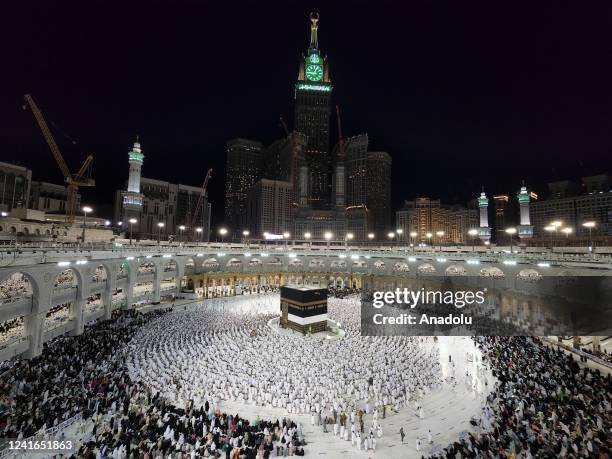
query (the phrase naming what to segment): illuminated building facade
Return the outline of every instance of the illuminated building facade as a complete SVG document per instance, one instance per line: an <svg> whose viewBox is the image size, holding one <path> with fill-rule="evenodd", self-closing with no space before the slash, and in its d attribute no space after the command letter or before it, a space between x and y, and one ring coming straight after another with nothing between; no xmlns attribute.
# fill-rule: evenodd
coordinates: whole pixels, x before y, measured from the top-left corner
<svg viewBox="0 0 612 459"><path fill-rule="evenodd" d="M201 194L201 188L187 185L169 183L165 181L141 177L142 166L144 158L140 143L136 141L132 150L128 153L129 173L126 190L117 190L115 201L115 220L122 223L127 235L131 232L133 236L143 239L155 239L159 237L178 236L180 226L188 224L191 218L191 213L194 212ZM199 216L194 225L202 228L201 241L208 241L210 232L210 224L211 208L206 195L204 195ZM136 219L135 224L130 224L130 219ZM183 238L188 238L189 234L184 234ZM158 224L163 223L161 231Z"/></svg>
<svg viewBox="0 0 612 459"><path fill-rule="evenodd" d="M543 229L554 221L561 221L564 227L572 228L574 234L584 237L588 236L589 230L581 225L585 222L594 221L596 225L592 233L598 237L612 235L612 190L610 190L610 181L607 175L603 174L598 176L583 177L581 183L584 194L576 195L577 186L568 181L549 183L550 198L531 203L529 208L530 214L530 221L534 229L534 236L542 238L549 238L551 236ZM559 183L566 183L562 188ZM557 237L564 237L560 233Z"/></svg>
<svg viewBox="0 0 612 459"><path fill-rule="evenodd" d="M295 209L293 206L295 199L291 182L265 179L262 179L249 189L247 196L247 216L248 226L251 236L257 238L263 238L263 233L267 232L275 234L282 234L286 232L292 233L294 229L294 219Z"/></svg>
<svg viewBox="0 0 612 459"><path fill-rule="evenodd" d="M307 138L304 134L294 131L284 138L275 141L264 149L263 156L264 169L263 176L268 179L288 182L292 182L292 161L296 163L294 167L297 176L297 159L302 156L307 143Z"/></svg>
<svg viewBox="0 0 612 459"><path fill-rule="evenodd" d="M67 187L46 182L36 181L32 181L30 188L29 208L48 212L64 213L66 209L67 197ZM76 196L76 209L81 209L81 196L79 192Z"/></svg>
<svg viewBox="0 0 612 459"><path fill-rule="evenodd" d="M15 208L28 208L28 202L32 177L32 171L22 166L8 163L0 162L0 211L9 212Z"/></svg>
<svg viewBox="0 0 612 459"><path fill-rule="evenodd" d="M332 86L329 73L329 64L326 56L321 55L318 45L318 15L314 14L310 17L311 24L310 28L311 37L307 55L302 56L299 69L298 80L295 85L295 130L306 135L307 143L304 152L309 171L309 205L315 209L324 209L329 207L330 203L329 198L330 194L329 171L330 166L329 155L329 138Z"/></svg>
<svg viewBox="0 0 612 459"><path fill-rule="evenodd" d="M239 237L239 233L246 227L247 199L248 190L263 177L264 166L263 157L263 144L257 141L240 138L236 138L227 142L227 160L225 190L225 223L229 226L229 230Z"/></svg>
<svg viewBox="0 0 612 459"><path fill-rule="evenodd" d="M344 143L345 157L345 163L347 179L347 206L356 206L367 205L367 164L368 134L362 134L345 139Z"/></svg>
<svg viewBox="0 0 612 459"><path fill-rule="evenodd" d="M366 191L367 195L366 202L368 208L372 214L373 230L377 233L381 234L386 233L390 229L391 217L391 167L392 163L391 156L385 152L368 152L366 166Z"/></svg>
<svg viewBox="0 0 612 459"><path fill-rule="evenodd" d="M468 242L468 231L478 226L478 216L476 210L457 205L451 206L442 205L439 199L432 199L428 197L422 197L411 201L405 201L403 208L396 212L396 227L403 230L403 240L415 243L429 243L433 242L447 244L464 244ZM444 233L441 237L435 234L440 231ZM409 236L412 233L417 233L416 237ZM431 238L427 237L428 233L432 234Z"/></svg>

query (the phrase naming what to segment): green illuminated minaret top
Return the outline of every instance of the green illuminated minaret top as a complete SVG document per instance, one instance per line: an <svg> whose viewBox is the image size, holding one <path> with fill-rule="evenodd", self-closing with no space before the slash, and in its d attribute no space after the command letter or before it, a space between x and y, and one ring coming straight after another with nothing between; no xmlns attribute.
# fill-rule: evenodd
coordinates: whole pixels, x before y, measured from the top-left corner
<svg viewBox="0 0 612 459"><path fill-rule="evenodd" d="M138 161L142 163L144 159L144 155L142 152L140 143L138 141L138 137L135 143L132 150L128 154L130 162L131 161Z"/></svg>

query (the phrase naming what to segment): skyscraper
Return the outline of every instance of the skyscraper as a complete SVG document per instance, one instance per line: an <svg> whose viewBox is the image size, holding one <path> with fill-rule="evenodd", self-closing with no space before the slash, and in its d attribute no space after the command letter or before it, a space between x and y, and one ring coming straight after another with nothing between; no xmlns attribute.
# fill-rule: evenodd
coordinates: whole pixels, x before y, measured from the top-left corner
<svg viewBox="0 0 612 459"><path fill-rule="evenodd" d="M367 134L362 134L345 139L345 161L347 181L347 206L358 206L367 204L367 160L368 138Z"/></svg>
<svg viewBox="0 0 612 459"><path fill-rule="evenodd" d="M233 233L238 234L242 231L246 223L245 219L247 207L247 191L262 178L263 170L263 146L261 142L240 138L227 141L227 157L225 201L225 214L226 222Z"/></svg>
<svg viewBox="0 0 612 459"><path fill-rule="evenodd" d="M275 141L265 148L263 155L264 167L263 177L272 180L284 181L293 183L293 179L297 180L297 159L301 156L307 142L306 136L299 132L294 131L284 138ZM293 172L296 177L291 176Z"/></svg>
<svg viewBox="0 0 612 459"><path fill-rule="evenodd" d="M383 234L390 228L391 218L391 170L392 160L389 154L385 152L368 152L367 155L366 167L367 175L366 174L367 199L366 203L372 214L373 224L375 232Z"/></svg>
<svg viewBox="0 0 612 459"><path fill-rule="evenodd" d="M329 207L330 188L329 183L330 168L329 153L329 132L332 86L329 73L329 64L327 58L321 55L318 45L318 14L311 14L311 37L307 55L303 55L300 63L298 79L295 85L295 129L307 136L307 142L305 150L305 157L309 171L309 199L311 207L317 209L323 209Z"/></svg>
<svg viewBox="0 0 612 459"><path fill-rule="evenodd" d="M294 231L294 212L293 203L295 199L291 183L287 181L282 181L262 179L249 189L247 196L247 218L250 232L252 237L257 238L263 238L263 233L266 232L277 234L281 234Z"/></svg>

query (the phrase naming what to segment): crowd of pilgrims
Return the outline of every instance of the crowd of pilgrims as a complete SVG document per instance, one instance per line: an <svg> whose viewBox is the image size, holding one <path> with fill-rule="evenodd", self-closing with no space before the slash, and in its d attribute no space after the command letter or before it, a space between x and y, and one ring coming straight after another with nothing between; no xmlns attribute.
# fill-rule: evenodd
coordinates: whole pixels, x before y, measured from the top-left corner
<svg viewBox="0 0 612 459"><path fill-rule="evenodd" d="M24 322L23 317L18 317L7 321L0 323L0 347L7 345L14 340L23 336L24 328ZM70 303L63 303L52 307L48 310L45 317L43 326L45 330L49 330L61 325L69 320L70 312ZM99 294L87 298L84 307L84 313L86 316L102 308L103 305Z"/></svg>
<svg viewBox="0 0 612 459"><path fill-rule="evenodd" d="M0 324L0 347L4 346L23 335L24 326L24 322L23 317L17 317L10 320L4 322Z"/></svg>
<svg viewBox="0 0 612 459"><path fill-rule="evenodd" d="M361 290L357 288L343 287L328 286L328 292L329 296L332 296L338 298L343 298L352 295L358 294Z"/></svg>
<svg viewBox="0 0 612 459"><path fill-rule="evenodd" d="M419 396L440 384L441 371L437 346L433 346L433 338L379 337L361 337L360 332L360 303L358 298L328 298L328 314L340 323L346 335L341 339L305 338L296 332L275 330L267 325L272 318L278 317L279 295L210 300L203 306L188 309L151 322L137 333L129 345L127 364L132 379L146 384L153 392L180 406L193 399L196 404L234 402L260 407L281 408L291 414L311 414L317 417L332 417L333 412L371 411L384 406L397 411L407 405L412 395ZM219 356L227 356L225 363L219 366Z"/></svg>
<svg viewBox="0 0 612 459"><path fill-rule="evenodd" d="M217 408L225 402L239 402L256 407L278 407L293 415L308 414L313 425L332 426L333 432L360 449L375 449L383 430L376 418L387 410L397 411L441 384L438 350L430 338L362 337L359 332L359 302L350 288L329 289L328 315L339 321L346 334L342 340L316 340L266 326L269 320L278 316L278 294L214 299L200 306L166 314L166 310L143 314L132 311L114 311L112 319L87 326L82 336L63 336L45 344L42 355L31 360L14 359L2 363L0 382L0 437L25 438L79 414L83 416L84 441L76 455L88 458L171 457L266 457L287 454L303 455L305 442L301 424L284 418L250 422L237 414L223 413ZM578 364L570 355L545 345L535 337L476 337L483 359L498 381L488 398L482 417L475 423L475 432L447 446L440 454L448 458L612 457L612 378ZM364 428L364 414L372 414L372 424ZM220 366L219 355L228 356Z"/></svg>
<svg viewBox="0 0 612 459"><path fill-rule="evenodd" d="M31 360L15 360L0 378L0 436L6 438L27 438L41 431L57 425L78 415L82 416L82 431L87 433L75 456L86 458L103 458L212 457L251 458L282 454L303 455L305 441L301 426L285 418L263 421L257 418L252 422L237 415L223 413L208 403L197 405L192 400L180 405L173 405L140 382L132 380L125 365L129 349L126 345L143 325L165 314L167 309L142 314L134 311L114 312L112 319L88 326L81 336L56 338L51 344L45 343L42 355Z"/></svg>
<svg viewBox="0 0 612 459"><path fill-rule="evenodd" d="M6 302L16 298L19 298L30 295L32 291L27 278L22 273L15 273L0 283L0 302Z"/></svg>
<svg viewBox="0 0 612 459"><path fill-rule="evenodd" d="M475 338L477 343L498 382L493 391L488 397L484 415L479 422L479 433L473 433L467 438L449 445L444 451L445 457L488 458L508 457L525 458L539 457L546 458L612 458L612 379L609 374L604 376L598 371L579 365L575 358L559 349L547 346L538 338L522 337L496 337L488 336Z"/></svg>

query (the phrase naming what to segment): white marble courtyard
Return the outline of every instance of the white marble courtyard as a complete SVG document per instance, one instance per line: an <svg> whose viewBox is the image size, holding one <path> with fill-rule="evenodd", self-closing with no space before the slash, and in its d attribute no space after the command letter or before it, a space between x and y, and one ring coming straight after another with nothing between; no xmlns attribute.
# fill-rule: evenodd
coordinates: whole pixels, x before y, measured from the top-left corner
<svg viewBox="0 0 612 459"><path fill-rule="evenodd" d="M310 414L297 414L284 408L274 407L271 403L254 404L253 401L227 396L215 396L213 403L226 413L236 413L253 421L258 415L261 419L288 417L302 424L308 444L305 449L307 456L339 457L347 455L350 457L408 458L426 456L459 439L461 433L472 429L470 418L480 415L487 392L492 387L493 379L488 371L481 370L479 351L476 349L473 340L461 337L443 337L436 342L429 338L427 345L433 350L440 363L441 385L421 397L419 390L412 393L408 407L402 407L398 414L387 408L386 417L379 416L378 421L382 428L383 436L376 439L376 451L360 450L334 434L332 426L328 426L329 433L324 433L321 426L312 426ZM270 332L261 326L269 327L270 317L278 314L278 295L232 297L220 300L209 300L186 307L188 311L178 312L184 325L191 317L198 321L194 314L212 308L214 320L208 325L217 335L223 333L223 329L232 328L235 338L256 332L260 336L256 342L273 347L277 332ZM153 364L156 371L163 373L166 376L158 378L162 383L157 387L166 392L164 395L179 404L195 394L206 395L204 390L197 392L201 387L208 384L192 376L182 378L180 392L172 392L172 387L160 387L178 370L194 371L194 366L212 365L208 357L205 361L195 360L183 353L183 348L192 348L193 342L186 341L183 332L168 332L168 318L159 329L145 330L136 342L139 348L153 345L152 342L155 341L154 349L177 349L178 353L173 360L171 352ZM358 320L345 315L344 317L329 317L341 320L347 326L347 336L333 344L342 346L342 340L363 340L364 344L375 346L369 339L358 336ZM149 356L133 361L133 374L147 368ZM305 339L310 353L317 353L317 339L296 337L294 339ZM224 359L232 361L232 353L242 352L239 348L216 348L224 351ZM366 435L372 423L372 414L363 416ZM214 374L215 384L218 389L225 382L221 373ZM231 321L244 316L244 326L236 327ZM423 407L423 420L417 416L414 403ZM405 436L403 445L400 440L399 428L403 428ZM351 314L358 314L358 300L351 303L355 310ZM417 437L421 439L421 452L416 451ZM151 379L148 368L143 382ZM428 432L431 431L432 443L428 442ZM379 358L381 350L375 351L375 358ZM328 348L321 348L321 353L329 352ZM299 343L293 354L299 353ZM449 363L450 354L455 368ZM183 387L191 383L196 387ZM320 343L327 347L330 343ZM341 347L334 348L337 353ZM454 383L450 377L454 375Z"/></svg>
<svg viewBox="0 0 612 459"><path fill-rule="evenodd" d="M305 448L307 457L405 459L426 457L434 450L439 449L458 439L462 431L471 431L475 428L469 423L471 416L480 415L484 400L495 380L488 370L484 376L474 378L475 389L468 389L464 377L467 370L475 376L478 362L467 362L466 353L477 353L479 363L481 358L471 339L460 337L444 337L439 339L440 357L445 377L449 376L451 371L447 356L451 355L454 362L458 383L454 388L448 383L422 398L419 402L424 410L424 420L419 419L412 407L402 409L397 415L388 410L385 419L378 418L383 430L383 437L377 440L376 451L360 451L348 441L341 440L339 436L334 437L332 428L328 427L328 433L323 433L321 426L311 426L311 415L292 415L281 409L258 407L232 402L220 402L221 410L230 413L238 413L252 420L257 416L264 419L287 416L302 422L308 444ZM427 444L428 429L432 431L433 445ZM421 452L416 451L416 438L421 437ZM399 431L402 426L406 436L402 445ZM372 415L368 415L365 424L370 425ZM488 380L488 387L483 383Z"/></svg>

